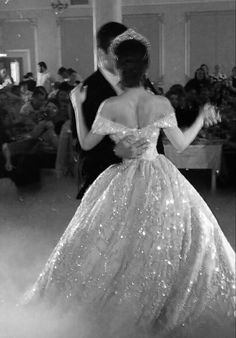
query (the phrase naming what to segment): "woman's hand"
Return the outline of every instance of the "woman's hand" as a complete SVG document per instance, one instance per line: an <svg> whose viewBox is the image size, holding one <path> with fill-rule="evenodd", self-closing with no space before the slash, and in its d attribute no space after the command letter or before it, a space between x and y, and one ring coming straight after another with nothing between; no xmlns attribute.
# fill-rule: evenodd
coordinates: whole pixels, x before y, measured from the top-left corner
<svg viewBox="0 0 236 338"><path fill-rule="evenodd" d="M202 116L204 121L203 121L205 126L208 127L216 124L219 122L221 122L221 117L219 111L217 111L216 107L208 103L204 105L200 113Z"/></svg>
<svg viewBox="0 0 236 338"><path fill-rule="evenodd" d="M87 86L84 86L83 83L81 83L73 89L70 93L70 97L72 102L75 100L78 103L82 104L85 100L87 96Z"/></svg>

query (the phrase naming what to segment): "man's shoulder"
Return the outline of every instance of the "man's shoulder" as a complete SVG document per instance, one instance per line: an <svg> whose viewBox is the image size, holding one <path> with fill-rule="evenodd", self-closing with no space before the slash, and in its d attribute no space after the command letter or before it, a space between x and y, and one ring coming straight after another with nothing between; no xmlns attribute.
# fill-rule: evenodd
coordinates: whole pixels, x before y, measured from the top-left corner
<svg viewBox="0 0 236 338"><path fill-rule="evenodd" d="M90 75L84 80L84 84L89 86L91 87L96 86L96 88L98 84L101 84L108 83L108 82L103 75L100 70L97 70Z"/></svg>

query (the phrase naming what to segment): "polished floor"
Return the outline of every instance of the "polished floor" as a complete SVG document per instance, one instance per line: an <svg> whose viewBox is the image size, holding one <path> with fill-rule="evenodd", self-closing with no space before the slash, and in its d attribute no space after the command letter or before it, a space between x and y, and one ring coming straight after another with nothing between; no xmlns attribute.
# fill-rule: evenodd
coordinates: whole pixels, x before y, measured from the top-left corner
<svg viewBox="0 0 236 338"><path fill-rule="evenodd" d="M76 180L72 177L56 178L54 171L50 170L42 172L42 178L41 187L30 187L19 192L11 181L4 179L0 179L0 298L8 299L10 302L14 302L35 279L40 271L53 248L64 231L69 221L73 215L78 205L78 201L75 199L76 193ZM231 244L235 249L235 210L236 202L233 184L218 182L216 193L212 193L210 187L210 174L207 172L189 172L184 172L184 174L201 194L208 204L217 218L222 229ZM1 334L0 329L0 337L9 337Z"/></svg>

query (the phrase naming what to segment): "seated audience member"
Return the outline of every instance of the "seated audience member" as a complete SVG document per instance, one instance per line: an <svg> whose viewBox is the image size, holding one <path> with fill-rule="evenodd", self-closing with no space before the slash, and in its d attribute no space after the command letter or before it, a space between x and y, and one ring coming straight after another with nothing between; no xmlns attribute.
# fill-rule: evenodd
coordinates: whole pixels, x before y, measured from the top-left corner
<svg viewBox="0 0 236 338"><path fill-rule="evenodd" d="M2 134L4 130L4 138L12 139L12 121L9 113L8 112L7 107L5 103L6 102L7 102L7 95L4 91L0 91L0 110L1 128L1 132ZM4 100L6 99L6 101Z"/></svg>
<svg viewBox="0 0 236 338"><path fill-rule="evenodd" d="M70 85L68 81L65 81L58 84L58 89L61 90L67 91L69 92L73 89L74 89L75 86Z"/></svg>
<svg viewBox="0 0 236 338"><path fill-rule="evenodd" d="M71 68L67 69L67 70L69 78L68 79L68 83L71 87L71 89L72 89L81 82L84 80L82 78L74 69Z"/></svg>
<svg viewBox="0 0 236 338"><path fill-rule="evenodd" d="M11 139L14 139L14 127L15 117L16 113L14 109L13 99L15 99L15 95L10 93L9 90L2 89L4 90L0 90L0 108L2 117L4 117L5 125L8 134Z"/></svg>
<svg viewBox="0 0 236 338"><path fill-rule="evenodd" d="M195 73L194 78L189 80L185 86L185 91L188 92L192 90L195 90L197 94L199 94L202 87L205 87L210 85L210 80L205 77L205 71L199 68L198 68Z"/></svg>
<svg viewBox="0 0 236 338"><path fill-rule="evenodd" d="M21 81L19 85L20 87L20 95L22 99L23 102L25 103L29 101L30 101L33 92L28 89L28 85L27 81L23 81L25 80Z"/></svg>
<svg viewBox="0 0 236 338"><path fill-rule="evenodd" d="M13 160L10 154L7 149L7 144L11 144L11 138L7 132L8 131L6 117L4 112L0 107L0 178L10 178L18 187L24 185L39 182L40 176L38 167L37 158L30 157L26 158L23 156L13 156Z"/></svg>
<svg viewBox="0 0 236 338"><path fill-rule="evenodd" d="M43 140L45 136L46 137L45 141L50 142L52 146L56 147L57 145L56 136L53 123L52 121L57 113L57 108L53 103L47 104L47 95L46 90L42 87L36 87L33 93L31 100L23 105L20 111L20 122L23 124L25 136L30 138L32 137L37 138L40 136ZM47 131L50 130L50 133Z"/></svg>
<svg viewBox="0 0 236 338"><path fill-rule="evenodd" d="M48 148L56 150L58 143L58 138L55 132L54 125L52 121L57 113L57 107L51 102L46 102L47 95L45 89L42 87L36 87L36 88L32 96L32 99L23 106L20 112L20 121L24 128L24 132L21 139L14 142L8 142L4 144L3 151L6 161L6 166L7 170L12 170L11 158L18 155L24 155L36 153L40 152L44 152Z"/></svg>
<svg viewBox="0 0 236 338"><path fill-rule="evenodd" d="M218 64L214 66L214 71L211 75L210 73L210 77L212 81L213 82L221 82L226 80L227 78L226 74L222 73L221 70L221 65Z"/></svg>
<svg viewBox="0 0 236 338"><path fill-rule="evenodd" d="M12 166L11 162L8 155L6 159L3 154L3 145L10 141L10 137L8 133L7 132L7 127L5 118L7 113L0 107L0 178L7 177L8 177L8 171L9 165Z"/></svg>
<svg viewBox="0 0 236 338"><path fill-rule="evenodd" d="M67 89L67 86L66 89L59 89L56 95L55 100L53 100L57 107L57 113L53 120L55 127L55 132L56 130L57 135L59 135L63 124L69 119L69 113L70 101L69 94L70 90Z"/></svg>
<svg viewBox="0 0 236 338"><path fill-rule="evenodd" d="M8 94L9 99L10 111L12 115L12 118L13 122L17 121L19 117L19 114L20 110L24 103L21 96L20 85L13 85L11 88L11 90L7 92Z"/></svg>
<svg viewBox="0 0 236 338"><path fill-rule="evenodd" d="M175 93L180 96L182 95L184 96L186 95L185 90L183 85L177 83L177 84L172 85L169 89L168 92Z"/></svg>
<svg viewBox="0 0 236 338"><path fill-rule="evenodd" d="M172 86L170 90L166 93L166 96L170 101L175 111L177 121L179 128L183 129L190 126L195 120L199 113L199 103L195 96L194 95L192 96L190 91L187 95L184 91L182 91L180 86L179 88Z"/></svg>
<svg viewBox="0 0 236 338"><path fill-rule="evenodd" d="M201 64L200 69L202 69L204 71L205 77L208 81L209 80L210 83L211 81L211 80L209 72L209 66L208 68L207 64Z"/></svg>
<svg viewBox="0 0 236 338"><path fill-rule="evenodd" d="M66 81L68 81L69 77L68 72L66 68L62 66L62 67L59 68L57 72L59 78L58 80L60 83Z"/></svg>
<svg viewBox="0 0 236 338"><path fill-rule="evenodd" d="M32 72L29 72L25 74L23 78L23 81L27 83L27 89L31 92L33 92L36 86L36 82L35 80Z"/></svg>
<svg viewBox="0 0 236 338"><path fill-rule="evenodd" d="M0 89L6 88L4 89L11 87L14 83L14 82L11 76L7 73L7 69L4 67L0 69Z"/></svg>

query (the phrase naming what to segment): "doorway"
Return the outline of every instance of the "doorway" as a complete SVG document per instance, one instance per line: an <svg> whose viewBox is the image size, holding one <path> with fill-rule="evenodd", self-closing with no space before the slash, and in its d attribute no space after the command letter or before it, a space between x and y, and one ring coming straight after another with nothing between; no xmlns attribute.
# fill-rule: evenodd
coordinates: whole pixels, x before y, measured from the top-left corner
<svg viewBox="0 0 236 338"><path fill-rule="evenodd" d="M6 68L7 74L9 74L12 79L13 79L14 83L14 84L18 85L23 76L23 61L21 57L1 57L0 60L0 69L5 68Z"/></svg>

